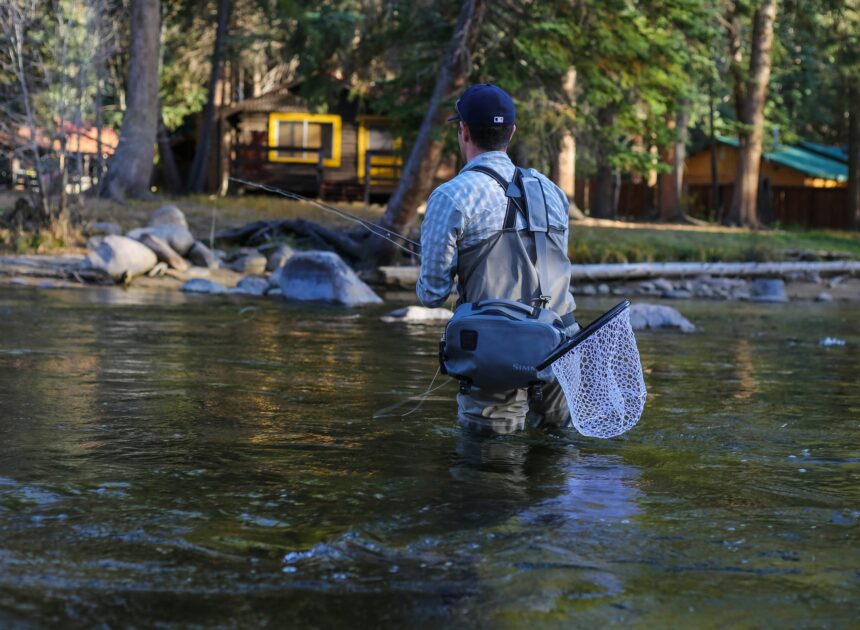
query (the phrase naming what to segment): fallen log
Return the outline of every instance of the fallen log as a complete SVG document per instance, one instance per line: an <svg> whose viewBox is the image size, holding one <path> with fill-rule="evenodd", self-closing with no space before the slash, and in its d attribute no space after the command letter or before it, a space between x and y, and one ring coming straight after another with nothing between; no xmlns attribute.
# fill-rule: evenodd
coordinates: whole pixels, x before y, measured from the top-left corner
<svg viewBox="0 0 860 630"><path fill-rule="evenodd" d="M796 273L813 272L821 274L860 273L860 261L832 261L830 262L731 262L697 263L643 263L572 265L571 279L581 281L641 279L659 277L695 277L700 275L746 277L776 276L780 277Z"/></svg>
<svg viewBox="0 0 860 630"><path fill-rule="evenodd" d="M827 262L773 262L751 263L728 262L706 263L651 263L571 265L571 278L573 282L615 280L633 280L662 277L669 278L695 277L701 275L743 277L753 277L768 276L781 277L796 273L813 272L823 275L850 274L860 274L860 261L831 261ZM414 266L385 266L378 269L384 284L396 286L414 286L417 281L419 268Z"/></svg>
<svg viewBox="0 0 860 630"><path fill-rule="evenodd" d="M110 285L116 284L108 275L101 270L81 267L82 256L57 257L51 256L23 256L21 257L0 257L0 276L15 276L64 280L68 280L80 283Z"/></svg>
<svg viewBox="0 0 860 630"><path fill-rule="evenodd" d="M352 260L360 260L362 253L360 245L355 239L305 219L294 220L264 220L252 222L240 227L224 230L215 235L216 240L248 246L254 246L266 243L280 236L291 234L308 239L317 247L334 251L343 257Z"/></svg>

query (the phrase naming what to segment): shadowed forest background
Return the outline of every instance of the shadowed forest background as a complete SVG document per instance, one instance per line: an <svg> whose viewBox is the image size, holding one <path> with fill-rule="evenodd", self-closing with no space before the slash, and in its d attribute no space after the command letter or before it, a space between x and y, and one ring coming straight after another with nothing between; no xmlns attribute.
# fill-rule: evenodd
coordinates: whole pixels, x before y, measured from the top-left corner
<svg viewBox="0 0 860 630"><path fill-rule="evenodd" d="M804 188L836 188L838 227L856 227L858 220L858 153L860 149L860 3L856 0L709 0L486 2L232 0L160 2L156 0L12 0L0 7L0 142L4 182L29 192L30 212L42 228L60 235L74 224L82 195L107 197L117 201L166 194L238 192L230 178L242 156L242 116L270 101L269 126L284 102L307 113L300 152L272 152L272 134L258 156L314 164L322 182L333 156L325 114L347 108L356 119L385 120L390 187L385 190L386 211L379 221L387 228L404 234L414 227L420 206L440 177L457 172L456 140L445 122L459 93L471 82L495 82L513 95L519 109L518 130L510 151L515 162L547 171L575 201L571 217L619 218L626 184L638 185L643 198L634 200L640 220L689 221L693 201L684 179L685 160L698 151L712 172L701 189L699 219L751 227L774 223L770 178L763 176L761 158L795 146L818 147L813 159L838 151L839 174L816 174L807 163ZM372 160L368 156L366 184L329 189L337 198L356 199L370 195ZM715 175L719 150L734 151L729 185ZM319 147L308 140L308 128L320 132Z"/></svg>

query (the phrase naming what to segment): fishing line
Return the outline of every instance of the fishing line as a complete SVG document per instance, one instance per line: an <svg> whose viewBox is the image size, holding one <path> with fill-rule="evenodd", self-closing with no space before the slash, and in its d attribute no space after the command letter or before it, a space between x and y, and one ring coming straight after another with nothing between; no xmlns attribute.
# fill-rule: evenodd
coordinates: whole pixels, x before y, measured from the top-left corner
<svg viewBox="0 0 860 630"><path fill-rule="evenodd" d="M408 397L394 404L377 411L373 416L373 420L385 417L406 417L419 409L423 404L429 395L447 385L452 381L449 380L442 383L434 388L433 386L440 373L440 369L438 367L426 391L421 394ZM387 413L402 406L408 402L419 398L418 404L410 410L403 414Z"/></svg>
<svg viewBox="0 0 860 630"><path fill-rule="evenodd" d="M303 196L299 194L272 186L258 183L231 176L229 179L235 182L258 189L277 194L293 200L305 202L321 209L335 214L359 225L376 236L388 241L411 255L421 256L420 252L411 249L394 240L394 236L417 248L422 247L419 243L395 232L385 230L376 224L361 218L343 210ZM417 411L423 404L429 395L447 385L452 381L446 381L434 387L435 382L440 373L440 369L438 367L428 387L422 394L411 396L394 404L377 411L373 416L374 419L393 416L400 417L405 417ZM408 411L402 414L393 414L388 412L403 406L407 402L418 399L418 404Z"/></svg>
<svg viewBox="0 0 860 630"><path fill-rule="evenodd" d="M420 253L394 240L394 236L415 247L420 249L419 243L395 232L385 230L376 224L361 218L343 210L317 201L292 192L264 184L257 183L230 176L230 180L265 191L275 193L293 200L305 202L327 211L334 213L343 218L358 224L376 236L388 241L411 255L421 257Z"/></svg>

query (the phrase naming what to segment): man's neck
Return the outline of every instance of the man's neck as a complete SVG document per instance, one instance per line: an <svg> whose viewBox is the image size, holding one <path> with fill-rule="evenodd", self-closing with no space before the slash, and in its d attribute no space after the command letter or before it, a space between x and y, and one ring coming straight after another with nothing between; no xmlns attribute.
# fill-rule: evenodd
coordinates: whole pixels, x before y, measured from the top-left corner
<svg viewBox="0 0 860 630"><path fill-rule="evenodd" d="M476 147L471 151L471 147L467 147L464 157L467 164L479 156L489 153L506 153L505 151L487 150L481 149Z"/></svg>

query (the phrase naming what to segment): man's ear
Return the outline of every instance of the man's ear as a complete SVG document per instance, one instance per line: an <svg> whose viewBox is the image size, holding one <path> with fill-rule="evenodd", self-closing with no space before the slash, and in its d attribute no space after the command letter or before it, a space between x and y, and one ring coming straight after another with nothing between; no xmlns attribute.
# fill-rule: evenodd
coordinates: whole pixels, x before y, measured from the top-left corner
<svg viewBox="0 0 860 630"><path fill-rule="evenodd" d="M469 129L465 122L460 121L459 125L460 124L464 142L468 143L471 142L471 138Z"/></svg>
<svg viewBox="0 0 860 630"><path fill-rule="evenodd" d="M514 123L511 134L509 141L512 139L515 133L517 128L515 124Z"/></svg>

